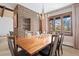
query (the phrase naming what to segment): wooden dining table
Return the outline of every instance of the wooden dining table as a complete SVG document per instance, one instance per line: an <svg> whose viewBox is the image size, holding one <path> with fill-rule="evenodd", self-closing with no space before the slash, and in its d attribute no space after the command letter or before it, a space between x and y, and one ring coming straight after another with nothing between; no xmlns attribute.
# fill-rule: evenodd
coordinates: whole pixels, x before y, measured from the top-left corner
<svg viewBox="0 0 79 59"><path fill-rule="evenodd" d="M16 44L27 52L31 55L32 55L39 52L41 50L45 47L51 43L51 34L45 34L41 35L35 35L23 37L18 37L16 40Z"/></svg>

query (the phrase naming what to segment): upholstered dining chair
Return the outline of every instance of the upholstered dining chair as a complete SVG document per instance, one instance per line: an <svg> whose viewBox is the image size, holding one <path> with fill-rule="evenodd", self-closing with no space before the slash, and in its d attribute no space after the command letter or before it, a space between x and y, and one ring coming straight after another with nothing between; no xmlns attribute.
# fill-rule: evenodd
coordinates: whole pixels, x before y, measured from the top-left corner
<svg viewBox="0 0 79 59"><path fill-rule="evenodd" d="M40 55L45 56L56 56L56 54L57 56L56 51L58 40L58 36L53 36L52 34L51 44L49 45L41 51L40 52L39 51ZM53 42L53 38L55 38L54 40Z"/></svg>
<svg viewBox="0 0 79 59"><path fill-rule="evenodd" d="M14 52L16 52L14 46L13 40L9 39L8 38L8 43L9 49L11 53L12 56L27 56L29 54L26 54L24 50L21 50L16 53Z"/></svg>

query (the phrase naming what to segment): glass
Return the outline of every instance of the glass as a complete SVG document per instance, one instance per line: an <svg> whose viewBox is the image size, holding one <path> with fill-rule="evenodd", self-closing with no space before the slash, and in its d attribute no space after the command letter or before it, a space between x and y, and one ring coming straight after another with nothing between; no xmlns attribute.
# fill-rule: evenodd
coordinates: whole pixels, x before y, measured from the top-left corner
<svg viewBox="0 0 79 59"><path fill-rule="evenodd" d="M59 17L57 18L55 18L55 31L60 31L61 29L61 18Z"/></svg>
<svg viewBox="0 0 79 59"><path fill-rule="evenodd" d="M70 32L71 30L71 17L69 16L65 16L63 17L64 23L64 31L66 32Z"/></svg>

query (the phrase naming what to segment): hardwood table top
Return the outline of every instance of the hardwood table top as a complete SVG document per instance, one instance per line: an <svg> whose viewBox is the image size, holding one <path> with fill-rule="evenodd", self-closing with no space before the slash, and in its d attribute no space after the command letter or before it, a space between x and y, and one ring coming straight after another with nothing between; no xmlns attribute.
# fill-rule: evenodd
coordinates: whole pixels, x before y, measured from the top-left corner
<svg viewBox="0 0 79 59"><path fill-rule="evenodd" d="M43 34L45 35L35 36L30 36L24 37L20 37L16 40L16 44L22 48L26 51L31 55L35 54L36 53L45 47L49 44L51 43L51 35L49 34Z"/></svg>

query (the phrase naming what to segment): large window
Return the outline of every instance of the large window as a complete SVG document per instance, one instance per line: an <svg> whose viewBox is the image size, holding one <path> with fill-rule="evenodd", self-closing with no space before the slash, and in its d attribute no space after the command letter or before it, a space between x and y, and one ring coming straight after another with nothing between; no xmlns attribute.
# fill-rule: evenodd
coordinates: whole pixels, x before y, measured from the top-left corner
<svg viewBox="0 0 79 59"><path fill-rule="evenodd" d="M65 35L72 35L72 21L71 12L67 13L65 13L60 15L54 16L52 16L52 26L54 26L52 29L53 31L57 32L64 31ZM54 27L54 30L53 29Z"/></svg>

